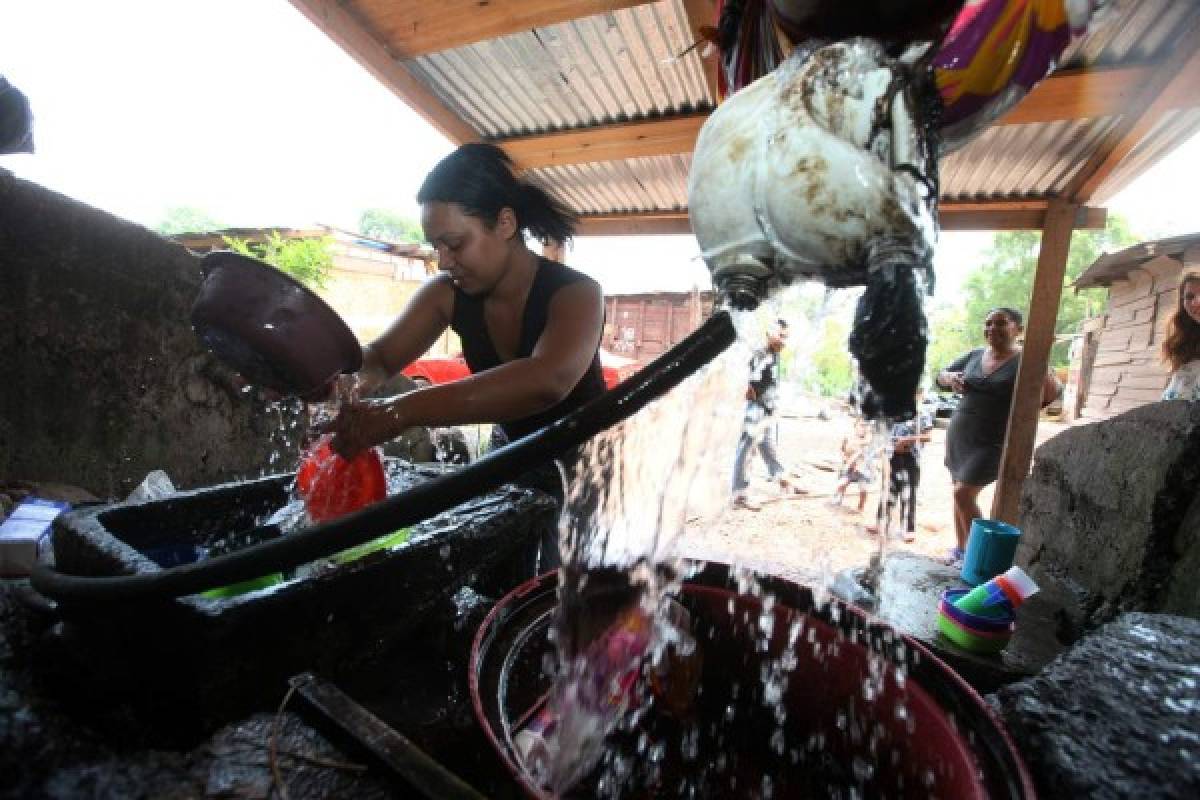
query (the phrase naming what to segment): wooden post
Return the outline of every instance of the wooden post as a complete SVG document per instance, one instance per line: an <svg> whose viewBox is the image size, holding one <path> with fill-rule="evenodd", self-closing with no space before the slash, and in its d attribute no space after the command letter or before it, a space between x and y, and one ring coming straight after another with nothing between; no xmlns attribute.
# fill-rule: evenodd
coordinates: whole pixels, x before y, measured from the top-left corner
<svg viewBox="0 0 1200 800"><path fill-rule="evenodd" d="M1054 341L1056 324L1071 236L1078 206L1055 199L1047 209L1042 233L1024 344L1013 396L998 480L991 512L991 517L1014 525L1018 524L1018 507L1021 488L1030 468L1036 436L1044 378L1048 370L1049 354Z"/></svg>
<svg viewBox="0 0 1200 800"><path fill-rule="evenodd" d="M555 240L549 240L543 246L542 255L549 260L561 263L565 263L565 248L563 242Z"/></svg>

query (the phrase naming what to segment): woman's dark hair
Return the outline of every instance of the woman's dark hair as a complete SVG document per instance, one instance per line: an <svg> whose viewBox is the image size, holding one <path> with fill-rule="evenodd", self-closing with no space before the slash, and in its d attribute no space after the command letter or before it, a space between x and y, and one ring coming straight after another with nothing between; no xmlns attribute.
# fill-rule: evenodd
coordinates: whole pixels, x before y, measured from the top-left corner
<svg viewBox="0 0 1200 800"><path fill-rule="evenodd" d="M985 313L985 318L996 312L1004 313L1008 318L1018 326L1023 326L1023 315L1019 310L1009 307L993 307Z"/></svg>
<svg viewBox="0 0 1200 800"><path fill-rule="evenodd" d="M469 215L480 218L489 228L494 227L500 211L506 207L511 208L517 219L519 228L527 231L544 244L550 241L568 242L572 237L578 219L573 212L543 189L519 178L514 173L511 159L504 151L494 145L474 143L461 146L437 164L425 179L417 194L417 203L443 202L457 204Z"/></svg>
<svg viewBox="0 0 1200 800"><path fill-rule="evenodd" d="M1184 305L1185 288L1188 283L1196 283L1200 290L1200 271L1188 270L1182 274L1178 289L1178 300L1176 309L1169 319L1162 347L1163 359L1173 372L1190 362L1200 358L1200 324L1189 315Z"/></svg>

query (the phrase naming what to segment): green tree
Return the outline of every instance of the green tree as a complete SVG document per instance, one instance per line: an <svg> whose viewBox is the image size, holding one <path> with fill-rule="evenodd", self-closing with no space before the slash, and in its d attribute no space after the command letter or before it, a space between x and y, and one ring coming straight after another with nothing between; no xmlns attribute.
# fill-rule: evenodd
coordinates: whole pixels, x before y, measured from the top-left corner
<svg viewBox="0 0 1200 800"><path fill-rule="evenodd" d="M306 285L320 288L325 286L332 268L332 237L327 236L299 239L286 239L277 232L271 231L264 242L252 242L231 237L222 237L229 248L236 252L266 261Z"/></svg>
<svg viewBox="0 0 1200 800"><path fill-rule="evenodd" d="M930 375L967 349L980 346L983 319L988 311L999 306L1016 308L1027 316L1035 275L1041 234L1034 231L996 233L983 262L969 274L964 284L964 303L960 304L961 313L950 307L930 316L933 342L927 362ZM1074 231L1071 241L1055 332L1061 334L1076 332L1082 320L1101 312L1104 302L1103 290L1076 291L1070 286L1088 266L1104 253L1122 249L1139 241L1123 218L1110 214L1106 229L1098 231ZM1060 341L1051 349L1052 366L1066 366L1068 356L1068 342Z"/></svg>
<svg viewBox="0 0 1200 800"><path fill-rule="evenodd" d="M424 241L424 235L420 223L412 218L384 209L366 209L361 215L359 223L359 233L373 238L396 243L420 243Z"/></svg>
<svg viewBox="0 0 1200 800"><path fill-rule="evenodd" d="M166 210L161 221L153 227L156 232L165 236L189 233L198 233L218 230L224 227L202 210L194 207L186 206L176 206Z"/></svg>
<svg viewBox="0 0 1200 800"><path fill-rule="evenodd" d="M846 394L852 388L853 378L853 367L846 343L849 332L849 326L844 316L829 316L824 319L819 335L820 341L811 358L812 370L807 373L803 382L807 390L815 392L823 396L838 396Z"/></svg>

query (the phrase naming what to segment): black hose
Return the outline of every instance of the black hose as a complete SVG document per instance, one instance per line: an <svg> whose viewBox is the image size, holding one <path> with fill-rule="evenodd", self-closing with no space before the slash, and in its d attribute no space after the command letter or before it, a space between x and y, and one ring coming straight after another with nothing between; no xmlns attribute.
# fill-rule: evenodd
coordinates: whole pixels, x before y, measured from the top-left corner
<svg viewBox="0 0 1200 800"><path fill-rule="evenodd" d="M37 565L31 575L33 586L44 595L60 601L81 600L90 601L180 597L291 568L317 560L426 519L499 486L534 467L577 446L640 410L715 358L733 342L737 336L728 312L717 312L687 338L621 384L562 419L522 439L494 451L469 466L414 487L360 511L300 532L203 561L153 572L113 576L80 576L61 573L46 565Z"/></svg>

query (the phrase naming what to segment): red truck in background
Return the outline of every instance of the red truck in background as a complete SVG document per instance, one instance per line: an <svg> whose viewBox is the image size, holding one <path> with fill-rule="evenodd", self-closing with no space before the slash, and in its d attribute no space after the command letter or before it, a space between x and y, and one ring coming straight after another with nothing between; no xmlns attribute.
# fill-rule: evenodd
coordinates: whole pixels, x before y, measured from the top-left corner
<svg viewBox="0 0 1200 800"><path fill-rule="evenodd" d="M435 385L458 380L467 376L471 373L463 357L461 353L451 356L433 356L416 360L401 372L419 385ZM638 364L633 360L619 356L601 348L599 352L604 382L607 388L611 389L638 369Z"/></svg>

